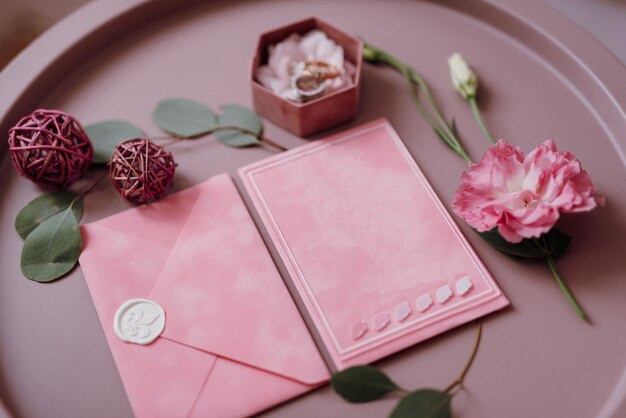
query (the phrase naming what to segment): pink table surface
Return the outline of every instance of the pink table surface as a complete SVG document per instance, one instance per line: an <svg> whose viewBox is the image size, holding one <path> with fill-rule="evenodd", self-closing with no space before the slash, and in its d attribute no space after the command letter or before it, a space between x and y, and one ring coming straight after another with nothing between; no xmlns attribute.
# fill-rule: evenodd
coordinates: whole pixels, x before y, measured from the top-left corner
<svg viewBox="0 0 626 418"><path fill-rule="evenodd" d="M589 35L543 4L535 1L447 1L439 4L415 1L218 1L199 4L157 0L134 2L93 2L48 32L5 69L0 78L0 131L4 132L21 116L38 106L62 108L87 123L114 118L128 119L152 134L158 134L149 114L158 100L172 96L187 96L210 104L251 103L247 71L258 32L314 14L414 63L428 80L447 115L454 115L471 154L477 158L487 147L466 106L449 85L445 58L457 49L464 54L484 80L481 99L491 129L527 150L550 136L581 158L609 205L592 213L564 218L562 228L576 237L567 255L558 262L563 274L592 318L593 325L583 324L570 309L543 264L518 261L493 251L464 225L460 226L511 301L513 306L486 319L479 353L462 392L452 401L455 415L465 417L618 417L626 413L625 261L626 235L625 211L626 73L623 66ZM24 280L19 269L20 240L13 228L15 214L41 190L16 175L7 158L2 158L0 169L2 273L0 277L0 396L13 415L27 417L126 417L132 414L80 269L58 282L44 285ZM359 117L342 129L383 116L390 120L444 202L450 202L464 164L443 146L413 108L400 77L391 71L366 66ZM470 350L476 329L470 324L392 356L378 364L402 386L416 388L421 386L444 387L456 377ZM221 172L235 173L237 167L270 155L265 149L230 150L212 139L173 147L179 165L174 190L180 190ZM271 417L383 416L394 406L394 398L362 406L348 405L326 387L265 413ZM129 207L108 184L102 184L87 198L85 221L95 220ZM267 136L290 148L306 142L267 123Z"/></svg>

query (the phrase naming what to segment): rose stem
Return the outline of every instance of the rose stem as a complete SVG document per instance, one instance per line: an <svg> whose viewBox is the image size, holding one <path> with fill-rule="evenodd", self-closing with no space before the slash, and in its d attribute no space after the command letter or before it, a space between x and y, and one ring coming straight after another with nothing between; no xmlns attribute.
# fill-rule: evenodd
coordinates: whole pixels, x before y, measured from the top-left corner
<svg viewBox="0 0 626 418"><path fill-rule="evenodd" d="M588 322L588 317L567 286L560 276L557 269L556 264L551 254L547 254L545 258L552 274L561 289L580 318Z"/></svg>

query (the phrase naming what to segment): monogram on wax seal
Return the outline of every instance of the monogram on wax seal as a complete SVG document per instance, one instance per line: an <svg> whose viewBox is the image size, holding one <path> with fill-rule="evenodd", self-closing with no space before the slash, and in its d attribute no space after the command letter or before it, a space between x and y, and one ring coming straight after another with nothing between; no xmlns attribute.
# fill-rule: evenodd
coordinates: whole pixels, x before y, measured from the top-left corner
<svg viewBox="0 0 626 418"><path fill-rule="evenodd" d="M162 332L165 326L165 313L162 307L155 302L145 299L130 299L121 305L116 314L114 320L114 330L116 334L122 341L143 345L151 344Z"/></svg>

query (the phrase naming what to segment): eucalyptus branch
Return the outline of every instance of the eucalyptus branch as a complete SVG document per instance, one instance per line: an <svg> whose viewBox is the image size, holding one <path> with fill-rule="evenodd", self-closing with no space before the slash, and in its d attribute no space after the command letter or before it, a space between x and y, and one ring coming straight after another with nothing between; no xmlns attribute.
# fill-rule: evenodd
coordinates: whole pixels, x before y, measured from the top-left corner
<svg viewBox="0 0 626 418"><path fill-rule="evenodd" d="M263 136L262 132L258 133L242 127L236 126L219 126L201 133L192 137L169 136L165 136L149 137L150 140L168 139L171 140L163 145L168 145L187 140L193 140L208 136L221 131L235 131L255 137L262 145L268 145L282 151L287 151L287 148Z"/></svg>
<svg viewBox="0 0 626 418"><path fill-rule="evenodd" d="M473 348L471 354L466 363L463 369L455 381L454 381L443 391L451 395L454 394L450 391L457 387L461 387L468 372L472 365L478 350L481 338L482 332L482 321L479 319L477 322L477 332Z"/></svg>
<svg viewBox="0 0 626 418"><path fill-rule="evenodd" d="M177 136L169 135L164 135L162 136L150 136L145 139L147 139L151 141L168 140L160 145L164 147L173 144L179 143L183 141L193 139L191 138L185 138Z"/></svg>
<svg viewBox="0 0 626 418"><path fill-rule="evenodd" d="M79 193L75 199L71 202L70 207L73 206L74 202L90 193L103 179L109 176L109 173L110 172L106 171L100 175L93 183L84 190ZM107 166L108 168L108 163Z"/></svg>
<svg viewBox="0 0 626 418"><path fill-rule="evenodd" d="M371 366L354 366L333 374L331 378L331 383L334 390L345 400L352 403L363 403L377 400L391 394L400 395L400 398L389 418L395 418L415 416L415 408L419 407L422 416L436 417L451 416L450 401L457 392L453 389L462 387L465 378L477 354L482 332L482 323L480 318L477 322L477 334L470 356L458 377L444 391L428 388L423 388L410 391L401 387L393 381L383 372Z"/></svg>
<svg viewBox="0 0 626 418"><path fill-rule="evenodd" d="M267 144L282 151L287 151L287 148L263 136L262 132L258 133L241 127L235 126L219 126L209 132L208 134L212 134L219 131L224 131L233 130L238 131L242 133L248 134L255 137L259 142Z"/></svg>
<svg viewBox="0 0 626 418"><path fill-rule="evenodd" d="M269 145L281 151L286 151L289 149L265 137L261 137L259 140L261 143Z"/></svg>

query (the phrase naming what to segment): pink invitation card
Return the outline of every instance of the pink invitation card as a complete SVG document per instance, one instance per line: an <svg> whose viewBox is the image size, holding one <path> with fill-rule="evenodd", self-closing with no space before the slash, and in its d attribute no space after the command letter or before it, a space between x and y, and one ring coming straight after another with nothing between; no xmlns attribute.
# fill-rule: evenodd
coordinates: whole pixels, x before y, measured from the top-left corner
<svg viewBox="0 0 626 418"><path fill-rule="evenodd" d="M435 335L506 306L508 302L429 185L390 124L382 120L274 156L240 169L239 173L253 206L247 208L227 173L154 203L138 207L81 227L84 243L80 263L135 415L147 417L172 416L248 416L306 392L328 380L328 370L369 363ZM247 209L256 210L287 274L282 279Z"/></svg>
<svg viewBox="0 0 626 418"><path fill-rule="evenodd" d="M508 301L466 240L387 120L378 120L343 133L299 147L241 168L238 174L288 273L288 278L305 316L313 326L335 369L342 369L351 365L368 363L508 305Z"/></svg>

